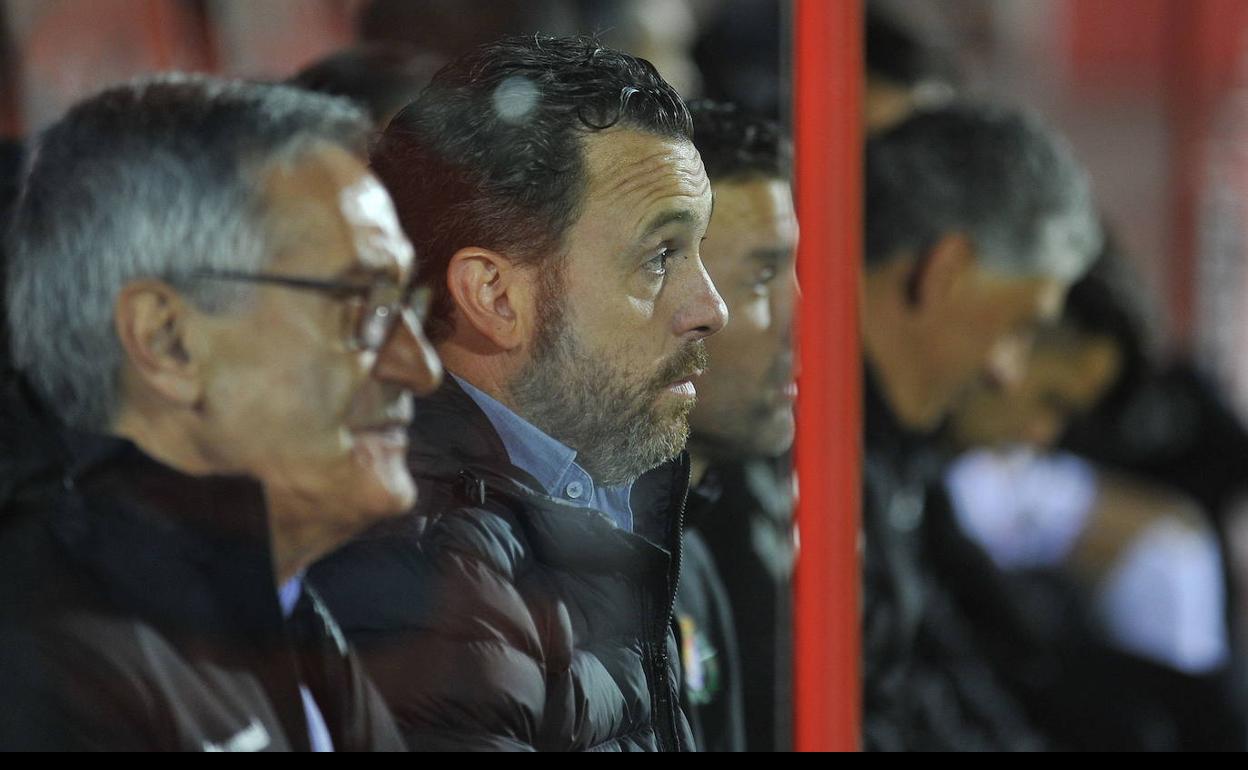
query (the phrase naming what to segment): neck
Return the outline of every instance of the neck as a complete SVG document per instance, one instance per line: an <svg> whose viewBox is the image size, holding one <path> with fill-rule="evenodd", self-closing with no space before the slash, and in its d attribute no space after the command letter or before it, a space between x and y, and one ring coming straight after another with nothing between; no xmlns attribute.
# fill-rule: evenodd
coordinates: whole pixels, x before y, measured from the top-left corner
<svg viewBox="0 0 1248 770"><path fill-rule="evenodd" d="M150 457L164 465L187 475L198 476L209 475L217 471L210 459L197 445L188 426L171 415L158 415L144 414L124 407L109 431L113 434L129 440Z"/></svg>
<svg viewBox="0 0 1248 770"><path fill-rule="evenodd" d="M192 428L172 415L157 415L124 408L112 427L112 433L129 440L155 461L188 476L205 476L231 472L198 446ZM299 512L307 510L306 505L292 497L266 490L266 502L276 585L280 586L350 538L339 531L329 531L322 527L309 526Z"/></svg>
<svg viewBox="0 0 1248 770"><path fill-rule="evenodd" d="M916 363L920 352L917 348L918 338L907 325L903 291L897 283L892 271L885 269L877 273L868 273L865 280L863 338L864 355L875 373L885 401L901 423L908 426L922 426L931 421L925 401L926 389L922 372Z"/></svg>
<svg viewBox="0 0 1248 770"><path fill-rule="evenodd" d="M303 515L308 509L309 503L291 496L266 490L271 545L277 587L281 586L353 537L355 532L344 532L342 526L330 526L309 522L310 517L320 521L331 520L336 517L311 517Z"/></svg>
<svg viewBox="0 0 1248 770"><path fill-rule="evenodd" d="M691 469L691 485L696 486L702 483L711 465L711 458L703 452L698 450L691 442L688 449L690 455Z"/></svg>
<svg viewBox="0 0 1248 770"><path fill-rule="evenodd" d="M437 352L442 362L444 370L467 382L509 408L514 412L517 408L510 396L508 385L515 373L516 367L511 362L509 354L502 351L486 353L477 352L453 338L437 346Z"/></svg>

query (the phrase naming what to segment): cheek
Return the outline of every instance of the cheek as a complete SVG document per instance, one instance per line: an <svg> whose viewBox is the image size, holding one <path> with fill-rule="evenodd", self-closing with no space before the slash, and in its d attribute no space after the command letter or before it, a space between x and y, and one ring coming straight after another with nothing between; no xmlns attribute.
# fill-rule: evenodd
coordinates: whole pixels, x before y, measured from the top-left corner
<svg viewBox="0 0 1248 770"><path fill-rule="evenodd" d="M256 360L235 368L222 371L211 395L231 431L242 445L260 447L275 457L299 454L319 454L337 449L344 439L341 428L348 409L354 381L340 360L336 366L331 362L311 357L280 356L275 354L264 360Z"/></svg>
<svg viewBox="0 0 1248 770"><path fill-rule="evenodd" d="M742 325L734 327L730 326L706 339L705 343L710 359L710 367L707 378L719 387L745 390L758 385L765 377L776 357L776 353L766 335L755 328Z"/></svg>

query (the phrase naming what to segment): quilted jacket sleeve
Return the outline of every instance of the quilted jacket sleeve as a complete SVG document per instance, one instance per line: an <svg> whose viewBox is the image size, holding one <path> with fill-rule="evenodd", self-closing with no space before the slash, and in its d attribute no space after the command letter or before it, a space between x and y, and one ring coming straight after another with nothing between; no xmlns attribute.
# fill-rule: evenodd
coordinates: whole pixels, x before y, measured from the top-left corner
<svg viewBox="0 0 1248 770"><path fill-rule="evenodd" d="M312 577L349 638L356 646L412 750L485 751L530 751L540 745L546 706L550 653L563 649L553 660L569 658L572 637L565 614L532 610L516 588L517 571L525 569L514 548L507 519L475 509L442 516L423 537L389 538L360 542L317 567Z"/></svg>

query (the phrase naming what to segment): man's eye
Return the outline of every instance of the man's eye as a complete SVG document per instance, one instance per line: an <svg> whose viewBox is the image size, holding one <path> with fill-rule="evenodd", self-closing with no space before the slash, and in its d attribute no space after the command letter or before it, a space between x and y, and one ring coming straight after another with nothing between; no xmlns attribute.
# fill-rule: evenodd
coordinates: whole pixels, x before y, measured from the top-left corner
<svg viewBox="0 0 1248 770"><path fill-rule="evenodd" d="M771 284L778 275L778 271L773 267L766 267L759 270L751 279L750 286L755 292L762 293L766 292Z"/></svg>
<svg viewBox="0 0 1248 770"><path fill-rule="evenodd" d="M665 248L643 264L643 269L657 276L661 276L666 275L667 271L668 261L675 256L675 251Z"/></svg>

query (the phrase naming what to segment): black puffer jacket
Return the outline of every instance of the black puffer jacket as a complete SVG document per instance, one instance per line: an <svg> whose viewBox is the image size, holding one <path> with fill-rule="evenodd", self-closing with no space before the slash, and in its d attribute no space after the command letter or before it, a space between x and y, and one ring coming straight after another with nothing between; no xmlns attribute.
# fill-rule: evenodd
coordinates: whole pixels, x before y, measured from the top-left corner
<svg viewBox="0 0 1248 770"><path fill-rule="evenodd" d="M452 379L436 395L418 403L410 457L421 488L417 513L402 523L379 530L319 565L311 576L365 659L414 750L685 750L693 748L688 726L679 706L678 657L670 624L680 565L681 528L689 475L687 459L654 471L636 484L633 501L637 535L618 530L604 514L567 505L538 492L538 482L510 463L504 446L485 415Z"/></svg>
<svg viewBox="0 0 1248 770"><path fill-rule="evenodd" d="M109 437L56 433L54 422L21 400L23 388L10 387L0 409L0 427L8 430L0 455L0 750L130 750L134 751L305 750L312 748L300 684L312 693L337 751L402 750L403 744L389 713L321 602L308 590L288 620L279 608L262 491L250 479L190 478L153 461L128 442Z"/></svg>

